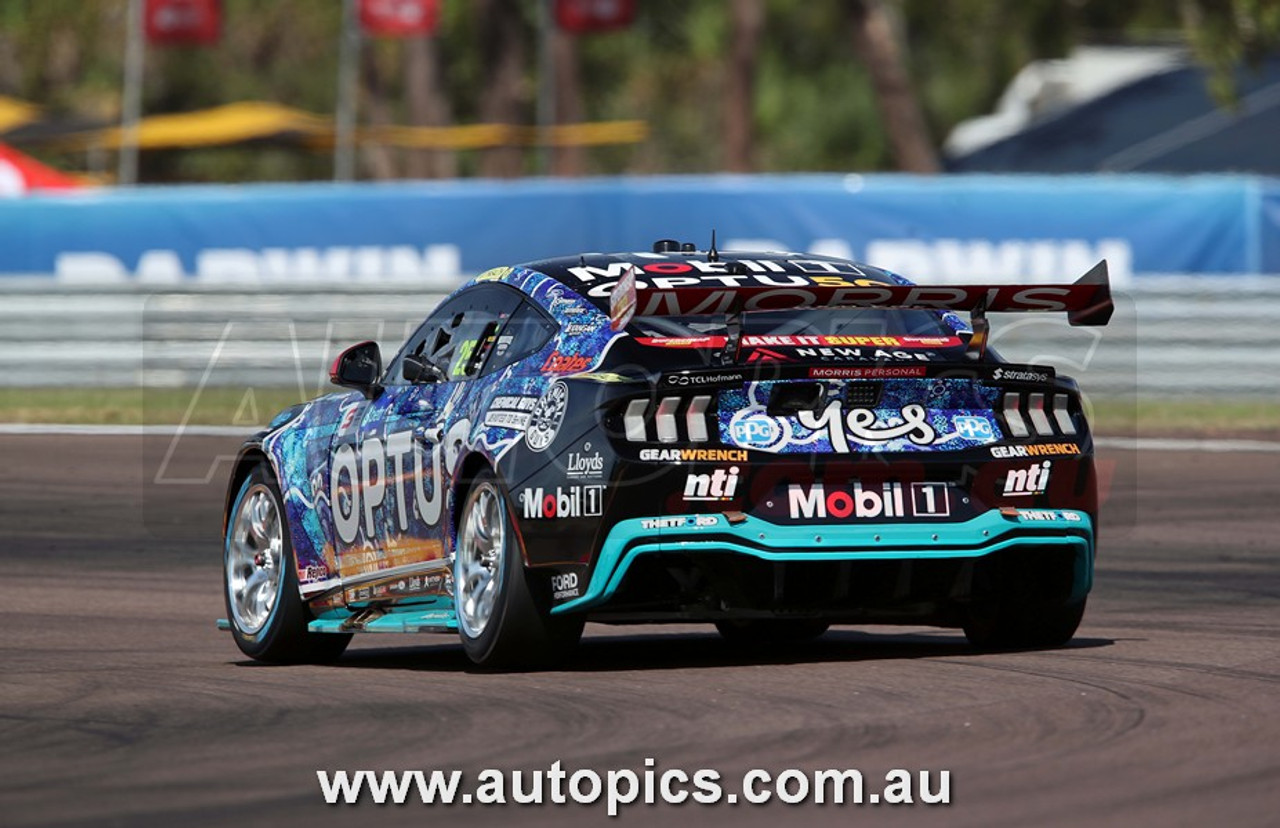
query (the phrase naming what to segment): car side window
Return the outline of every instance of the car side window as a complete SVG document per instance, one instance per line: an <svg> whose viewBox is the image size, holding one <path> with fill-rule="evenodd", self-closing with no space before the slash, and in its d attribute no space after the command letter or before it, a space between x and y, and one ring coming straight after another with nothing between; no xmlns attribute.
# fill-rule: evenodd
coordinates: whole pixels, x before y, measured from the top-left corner
<svg viewBox="0 0 1280 828"><path fill-rule="evenodd" d="M513 314L497 337L484 370L486 374L503 369L541 350L559 328L556 322L526 300Z"/></svg>
<svg viewBox="0 0 1280 828"><path fill-rule="evenodd" d="M498 338L499 333L521 301L519 292L494 285L479 285L455 297L433 312L408 341L387 372L385 384L401 385L409 382L404 375L404 361L406 356L416 357L434 366L450 381L466 379L477 375Z"/></svg>
<svg viewBox="0 0 1280 828"><path fill-rule="evenodd" d="M434 339L447 320L451 320L460 309L466 298L465 296L456 296L433 311L411 336L388 367L384 380L384 385L400 385L409 384L403 375L405 356L422 357L427 348L427 339Z"/></svg>

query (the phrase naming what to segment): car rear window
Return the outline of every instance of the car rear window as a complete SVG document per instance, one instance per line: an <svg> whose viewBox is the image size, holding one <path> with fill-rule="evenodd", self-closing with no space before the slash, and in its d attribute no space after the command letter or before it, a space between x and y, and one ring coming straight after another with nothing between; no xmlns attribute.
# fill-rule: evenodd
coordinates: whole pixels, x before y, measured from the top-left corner
<svg viewBox="0 0 1280 828"><path fill-rule="evenodd" d="M744 313L742 319L742 333L754 335L894 335L949 336L955 332L938 312L915 309L844 308L825 308L806 310L762 311ZM727 329L727 318L723 315L635 317L630 326L637 335L659 337L687 337L724 334Z"/></svg>

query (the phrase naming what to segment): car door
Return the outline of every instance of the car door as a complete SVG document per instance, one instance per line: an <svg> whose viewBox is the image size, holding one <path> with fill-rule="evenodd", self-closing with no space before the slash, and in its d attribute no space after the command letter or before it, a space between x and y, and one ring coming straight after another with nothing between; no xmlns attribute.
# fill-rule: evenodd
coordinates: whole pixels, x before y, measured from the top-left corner
<svg viewBox="0 0 1280 828"><path fill-rule="evenodd" d="M344 585L357 576L377 569L378 508L385 489L384 463L380 442L382 418L375 404L360 393L349 393L339 404L335 413L337 424L331 440L328 468L329 479L331 532L337 573Z"/></svg>
<svg viewBox="0 0 1280 828"><path fill-rule="evenodd" d="M368 591L367 598L398 597L431 589L442 581L429 575L443 570L448 554L445 542L447 534L446 497L456 464L471 430L465 404L505 322L520 302L519 293L497 285L478 285L445 303L427 319L387 368L383 390L362 420L360 462L365 481L363 503L366 532L361 550L343 559L351 562L340 571L345 582L374 582L394 577L389 584L374 584Z"/></svg>

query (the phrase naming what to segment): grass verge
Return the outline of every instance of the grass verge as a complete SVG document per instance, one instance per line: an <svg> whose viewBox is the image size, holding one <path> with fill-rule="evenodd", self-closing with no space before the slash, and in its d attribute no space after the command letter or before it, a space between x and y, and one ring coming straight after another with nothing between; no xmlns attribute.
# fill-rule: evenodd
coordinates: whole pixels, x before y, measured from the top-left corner
<svg viewBox="0 0 1280 828"><path fill-rule="evenodd" d="M96 424L175 424L184 422L195 425L240 425L251 427L265 424L278 410L301 401L298 391L276 388L205 388L197 395L193 389L89 388L7 388L0 388L0 422L23 423Z"/></svg>

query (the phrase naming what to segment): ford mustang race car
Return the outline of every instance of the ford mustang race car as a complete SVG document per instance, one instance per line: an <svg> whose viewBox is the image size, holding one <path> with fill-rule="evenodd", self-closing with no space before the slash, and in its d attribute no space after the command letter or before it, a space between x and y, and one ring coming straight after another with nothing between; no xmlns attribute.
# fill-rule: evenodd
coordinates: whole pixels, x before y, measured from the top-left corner
<svg viewBox="0 0 1280 828"><path fill-rule="evenodd" d="M648 252L551 259L484 272L440 303L385 367L376 343L354 344L334 360L330 379L344 390L286 409L242 446L229 482L224 525L225 627L246 655L268 661L316 661L337 657L355 632L457 632L467 656L487 667L537 666L563 657L576 645L585 623L707 622L736 642L776 642L819 636L832 624L924 624L961 628L978 648L1058 646L1072 638L1092 583L1098 510L1092 442L1077 383L1042 365L1010 365L988 346L988 313L1065 312L1073 325L1105 325L1113 312L1105 261L1072 284L920 287L884 270L835 258L799 254L721 253L663 239Z"/></svg>

